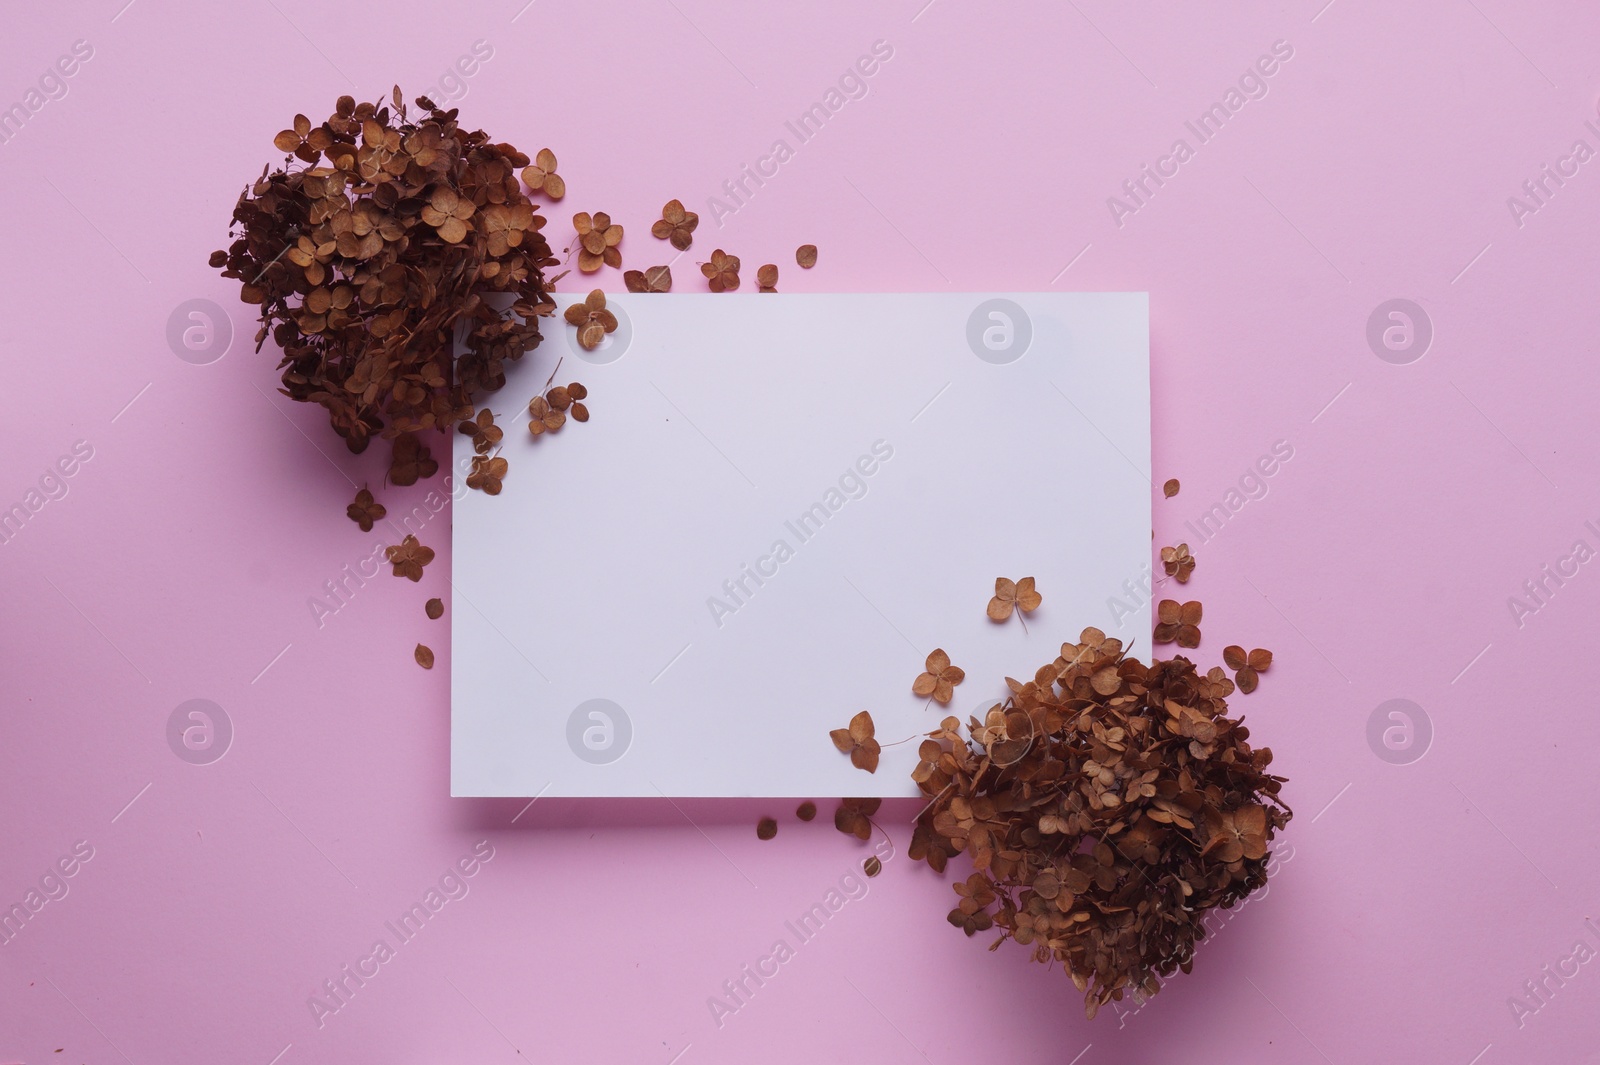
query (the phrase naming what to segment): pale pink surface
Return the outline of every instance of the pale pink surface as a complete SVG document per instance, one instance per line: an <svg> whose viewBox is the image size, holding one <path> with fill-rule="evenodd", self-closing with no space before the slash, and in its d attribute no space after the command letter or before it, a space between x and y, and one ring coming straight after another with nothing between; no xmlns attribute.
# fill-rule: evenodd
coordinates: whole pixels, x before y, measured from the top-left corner
<svg viewBox="0 0 1600 1065"><path fill-rule="evenodd" d="M0 954L0 1061L258 1062L548 1061L1003 1061L1560 1062L1593 1060L1600 1041L1600 970L1585 965L1519 1028L1507 999L1570 953L1600 909L1592 665L1600 580L1587 565L1519 629L1506 600L1600 521L1594 431L1596 161L1518 228L1505 199L1592 131L1600 23L1592 4L1474 2L1197 5L932 6L641 4L496 3L462 10L288 1L182 9L154 0L100 0L16 12L0 45L0 100L15 99L78 38L95 54L0 152L7 405L0 505L10 506L80 438L95 455L0 553L5 602L0 903L9 906L81 838L95 856ZM276 155L269 140L296 110L321 119L337 95L421 90L480 38L494 49L461 103L466 121L528 149L555 148L570 190L550 229L559 247L572 211L604 209L626 225L629 265L665 261L647 226L672 195L703 215L694 250L674 271L682 288L714 246L779 266L789 291L1149 290L1152 312L1156 479L1182 477L1182 495L1157 502L1156 545L1188 538L1201 562L1186 594L1206 601L1204 664L1233 641L1278 653L1260 692L1238 703L1290 779L1292 860L1180 977L1138 1015L1086 1022L1069 982L944 924L951 888L899 852L878 878L719 1030L706 1002L861 858L854 842L766 803L538 803L447 799L447 627L422 616L423 598L447 594L448 543L420 586L382 578L318 630L306 601L371 543L342 516L355 482L380 482L380 458L346 456L319 413L283 400L235 288L206 267L240 187ZM1105 201L1280 38L1295 49L1269 86L1120 229ZM306 1001L480 839L496 849L471 886L319 1029ZM894 58L720 230L705 204L851 64L881 38ZM1431 352L1411 366L1380 362L1364 340L1368 313L1392 296L1419 301L1437 329ZM174 706L198 696L223 705L237 732L226 758L199 768L173 757L163 731ZM225 305L237 336L221 362L190 366L166 346L168 313L196 296ZM1424 706L1437 734L1425 759L1391 766L1367 747L1367 715L1395 696ZM1294 458L1208 544L1183 531L1279 439ZM410 660L419 638L439 649L441 667L423 675ZM766 811L781 816L778 841L759 843L751 826ZM793 267L792 249L809 240L822 249L813 273Z"/></svg>

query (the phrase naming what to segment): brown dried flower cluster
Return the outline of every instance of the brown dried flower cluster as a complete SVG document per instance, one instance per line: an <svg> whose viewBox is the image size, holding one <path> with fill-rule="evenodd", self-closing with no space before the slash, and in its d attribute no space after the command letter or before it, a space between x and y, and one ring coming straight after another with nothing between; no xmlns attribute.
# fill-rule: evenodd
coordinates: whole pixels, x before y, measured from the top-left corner
<svg viewBox="0 0 1600 1065"><path fill-rule="evenodd" d="M375 435L400 443L428 430L445 430L473 414L474 398L504 385L504 366L540 343L538 318L553 312L543 269L557 263L540 231L546 221L523 193L516 174L531 161L515 148L458 126L456 113L419 97L417 116L409 117L397 87L391 104L338 99L333 115L315 128L303 114L273 142L297 161L263 174L243 192L233 211L234 238L228 250L213 253L211 264L241 283L241 299L261 308L257 350L269 336L282 348L282 391L292 399L320 404L351 451L362 452Z"/></svg>
<svg viewBox="0 0 1600 1065"><path fill-rule="evenodd" d="M1174 970L1189 972L1208 910L1234 904L1265 883L1267 846L1292 815L1278 797L1284 778L1267 773L1271 749L1251 747L1243 724L1227 716L1227 698L1235 687L1220 667L1201 675L1185 657L1146 664L1127 657L1120 642L1091 627L1026 682L1006 678L1012 695L966 727L950 716L922 742L914 778L931 802L916 822L909 854L941 872L957 853L970 856L974 872L954 887L959 899L948 920L969 935L997 927L1000 941L1015 939L1041 963L1060 961L1085 998L1090 1018L1108 1000L1153 994Z"/></svg>

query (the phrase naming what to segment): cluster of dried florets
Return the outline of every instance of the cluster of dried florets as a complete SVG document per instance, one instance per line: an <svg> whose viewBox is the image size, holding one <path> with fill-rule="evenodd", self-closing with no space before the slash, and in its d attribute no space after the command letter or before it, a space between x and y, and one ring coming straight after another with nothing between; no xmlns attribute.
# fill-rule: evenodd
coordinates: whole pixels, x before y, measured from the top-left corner
<svg viewBox="0 0 1600 1065"><path fill-rule="evenodd" d="M1091 627L1026 682L1006 678L1012 695L966 728L952 716L922 742L914 778L932 802L918 817L909 854L942 872L955 854L968 853L975 871L955 888L960 900L948 919L970 935L992 928L1023 945L1042 963L1060 961L1084 996L1089 1017L1108 1000L1157 992L1161 977L1189 968L1209 910L1232 905L1266 882L1267 845L1292 815L1278 797L1283 778L1269 774L1270 748L1252 749L1243 722L1227 717L1227 698L1236 688L1220 667L1201 675L1183 656L1147 665L1126 656L1120 642Z"/></svg>
<svg viewBox="0 0 1600 1065"><path fill-rule="evenodd" d="M241 299L261 308L257 350L269 336L282 348L282 391L293 399L321 404L352 452L362 452L375 435L400 443L428 430L445 431L473 415L476 398L505 384L504 366L540 343L539 318L553 313L543 270L558 263L540 232L546 221L522 190L516 175L531 162L521 151L458 126L456 110L441 110L425 97L416 100L423 113L410 119L397 87L391 105L340 98L329 119L315 127L301 114L273 142L295 159L255 180L233 209L234 238L228 250L214 253L211 264L241 282Z"/></svg>

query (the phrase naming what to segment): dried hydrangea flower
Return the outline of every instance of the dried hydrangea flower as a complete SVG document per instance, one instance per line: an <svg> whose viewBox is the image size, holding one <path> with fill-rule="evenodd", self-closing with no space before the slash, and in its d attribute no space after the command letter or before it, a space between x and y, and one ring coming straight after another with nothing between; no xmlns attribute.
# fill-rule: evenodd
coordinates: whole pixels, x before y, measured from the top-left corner
<svg viewBox="0 0 1600 1065"><path fill-rule="evenodd" d="M362 488L357 494L354 501L347 506L347 516L359 526L363 532L371 532L375 522L386 517L386 508L380 503L375 502L372 493L366 488Z"/></svg>
<svg viewBox="0 0 1600 1065"><path fill-rule="evenodd" d="M425 566L434 559L435 553L432 548L421 545L414 535L408 534L399 545L391 545L386 548L386 556L393 568L393 576L405 577L416 583L421 580Z"/></svg>
<svg viewBox="0 0 1600 1065"><path fill-rule="evenodd" d="M913 693L921 697L931 697L942 705L948 704L953 696L953 687L964 680L964 671L952 665L949 657L941 647L928 654L925 664L925 671L917 676L912 687Z"/></svg>
<svg viewBox="0 0 1600 1065"><path fill-rule="evenodd" d="M850 755L852 766L874 774L879 763L881 748L875 738L875 728L869 712L864 710L854 715L847 728L831 730L830 737L837 749Z"/></svg>
<svg viewBox="0 0 1600 1065"><path fill-rule="evenodd" d="M506 475L508 466L507 460L497 456L492 458L484 454L473 457L470 471L466 479L467 486L472 489L481 490L492 496L497 495L501 492L503 479Z"/></svg>
<svg viewBox="0 0 1600 1065"><path fill-rule="evenodd" d="M708 286L712 292L732 291L738 289L740 281L739 276L740 260L735 256L726 255L721 249L715 249L712 254L710 261L701 264L701 271L708 280Z"/></svg>
<svg viewBox="0 0 1600 1065"><path fill-rule="evenodd" d="M625 284L629 292L639 293L654 292L667 292L671 290L672 280L669 266L651 266L644 271L631 270L624 273Z"/></svg>
<svg viewBox="0 0 1600 1065"><path fill-rule="evenodd" d="M409 114L397 89L389 101L361 102L344 95L321 125L299 115L274 141L300 163L265 172L249 184L234 206L230 247L211 256L211 264L239 283L241 300L259 309L258 351L269 339L281 352L282 391L295 401L319 403L352 453L361 453L378 436L403 449L410 434L451 427L474 413L476 396L504 386L505 366L541 342L538 319L554 312L543 270L558 265L539 229L545 223L515 178L530 159L511 146L459 125L456 114L420 97L421 114Z"/></svg>
<svg viewBox="0 0 1600 1065"><path fill-rule="evenodd" d="M1186 542L1174 546L1161 548L1160 555L1165 573L1176 578L1179 583L1186 583L1195 567L1195 561Z"/></svg>
<svg viewBox="0 0 1600 1065"><path fill-rule="evenodd" d="M438 471L438 464L427 447L413 434L406 434L396 438L393 444L392 459L388 477L391 483L398 486L411 486L419 480L432 477Z"/></svg>
<svg viewBox="0 0 1600 1065"><path fill-rule="evenodd" d="M1061 964L1082 993L1090 1018L1107 1001L1156 993L1163 977L1190 969L1211 910L1234 905L1266 882L1268 847L1293 814L1279 797L1284 778L1267 773L1272 751L1250 746L1248 729L1227 715L1226 697L1234 688L1219 667L1202 676L1184 657L1147 664L1127 658L1120 642L1088 628L1026 682L1009 679L1010 697L963 737L959 720L949 717L923 741L914 778L929 803L916 819L908 854L941 872L959 854L971 859L971 871L953 885L959 900L948 921L970 935L992 928L1027 948L1035 962ZM1020 753L1004 753L1021 729L1010 722L1024 718L1031 740Z"/></svg>
<svg viewBox="0 0 1600 1065"><path fill-rule="evenodd" d="M545 148L538 152L533 163L525 167L521 173L522 179L531 191L543 192L550 200L558 201L565 196L565 182L557 173L557 159L549 149Z"/></svg>
<svg viewBox="0 0 1600 1065"><path fill-rule="evenodd" d="M450 244L457 244L464 240L471 230L467 223L477 210L471 201L463 198L454 190L448 187L441 187L434 191L429 201L420 211L422 220L435 228L439 237Z"/></svg>
<svg viewBox="0 0 1600 1065"><path fill-rule="evenodd" d="M1014 608L1029 614L1041 605L1042 597L1035 589L1035 577L1029 576L1015 582L1007 578L996 578L994 595L987 605L986 612L990 620L1000 622L1011 618Z"/></svg>
<svg viewBox="0 0 1600 1065"><path fill-rule="evenodd" d="M554 407L546 396L540 395L530 401L529 407L530 423L529 428L532 436L538 437L547 433L554 433L564 426L567 417L564 412Z"/></svg>
<svg viewBox="0 0 1600 1065"><path fill-rule="evenodd" d="M503 438L503 430L495 424L493 414L487 407L478 412L475 419L461 421L459 425L460 432L471 437L475 451L480 455L487 453L500 443Z"/></svg>
<svg viewBox="0 0 1600 1065"><path fill-rule="evenodd" d="M586 350L594 350L604 341L604 337L618 328L618 321L613 312L607 309L605 295L601 289L593 289L583 302L570 305L564 313L565 320L578 329L578 343Z"/></svg>
<svg viewBox="0 0 1600 1065"><path fill-rule="evenodd" d="M841 832L852 835L863 841L870 839L873 827L870 819L877 811L881 804L881 798L843 798L835 813L835 827Z"/></svg>
<svg viewBox="0 0 1600 1065"><path fill-rule="evenodd" d="M651 231L654 236L660 239L667 240L679 251L687 250L692 245L692 235L698 224L698 214L686 210L680 200L672 199L662 208L662 217L653 224Z"/></svg>
<svg viewBox="0 0 1600 1065"><path fill-rule="evenodd" d="M1224 649L1223 658L1228 668L1235 671L1235 680L1240 691L1248 695L1257 689L1259 682L1259 674L1267 671L1270 667L1273 657L1269 650L1258 648L1252 650L1247 654L1241 646L1231 645Z"/></svg>
<svg viewBox="0 0 1600 1065"><path fill-rule="evenodd" d="M1180 647L1193 648L1198 646L1201 636L1199 625L1202 618L1202 604L1196 600L1179 604L1176 600L1167 599L1159 602L1157 612L1158 623L1155 627L1153 637L1156 643L1177 643Z"/></svg>
<svg viewBox="0 0 1600 1065"><path fill-rule="evenodd" d="M609 216L603 212L597 212L592 216L587 212L579 212L572 220L579 239L579 268L581 272L592 273L598 271L604 264L618 269L622 261L618 247L624 235L623 227L612 223Z"/></svg>
<svg viewBox="0 0 1600 1065"><path fill-rule="evenodd" d="M817 260L817 249L815 245L807 244L799 247L796 253L797 264L803 268L808 269L814 266Z"/></svg>

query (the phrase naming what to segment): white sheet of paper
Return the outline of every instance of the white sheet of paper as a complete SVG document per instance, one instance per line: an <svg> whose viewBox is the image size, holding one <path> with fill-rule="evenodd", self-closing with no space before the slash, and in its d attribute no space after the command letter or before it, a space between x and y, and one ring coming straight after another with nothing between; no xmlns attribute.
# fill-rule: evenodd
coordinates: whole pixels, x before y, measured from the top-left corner
<svg viewBox="0 0 1600 1065"><path fill-rule="evenodd" d="M912 796L918 741L885 747L875 776L855 769L827 735L867 708L883 745L930 731L949 713L966 719L1005 697L1005 675L1027 678L1090 624L1148 649L1151 513L1147 294L668 294L608 296L624 323L599 351L581 352L571 325L551 319L544 345L509 369L507 387L487 402L503 426L510 469L500 496L457 491L453 517L452 794L460 796ZM541 391L558 354L566 358L553 383L584 382L593 419L533 440L525 404ZM1045 601L1033 614L997 625L984 614L997 576L1032 577ZM948 708L912 695L912 683L936 646L967 672ZM469 438L455 438L457 480L473 455Z"/></svg>

